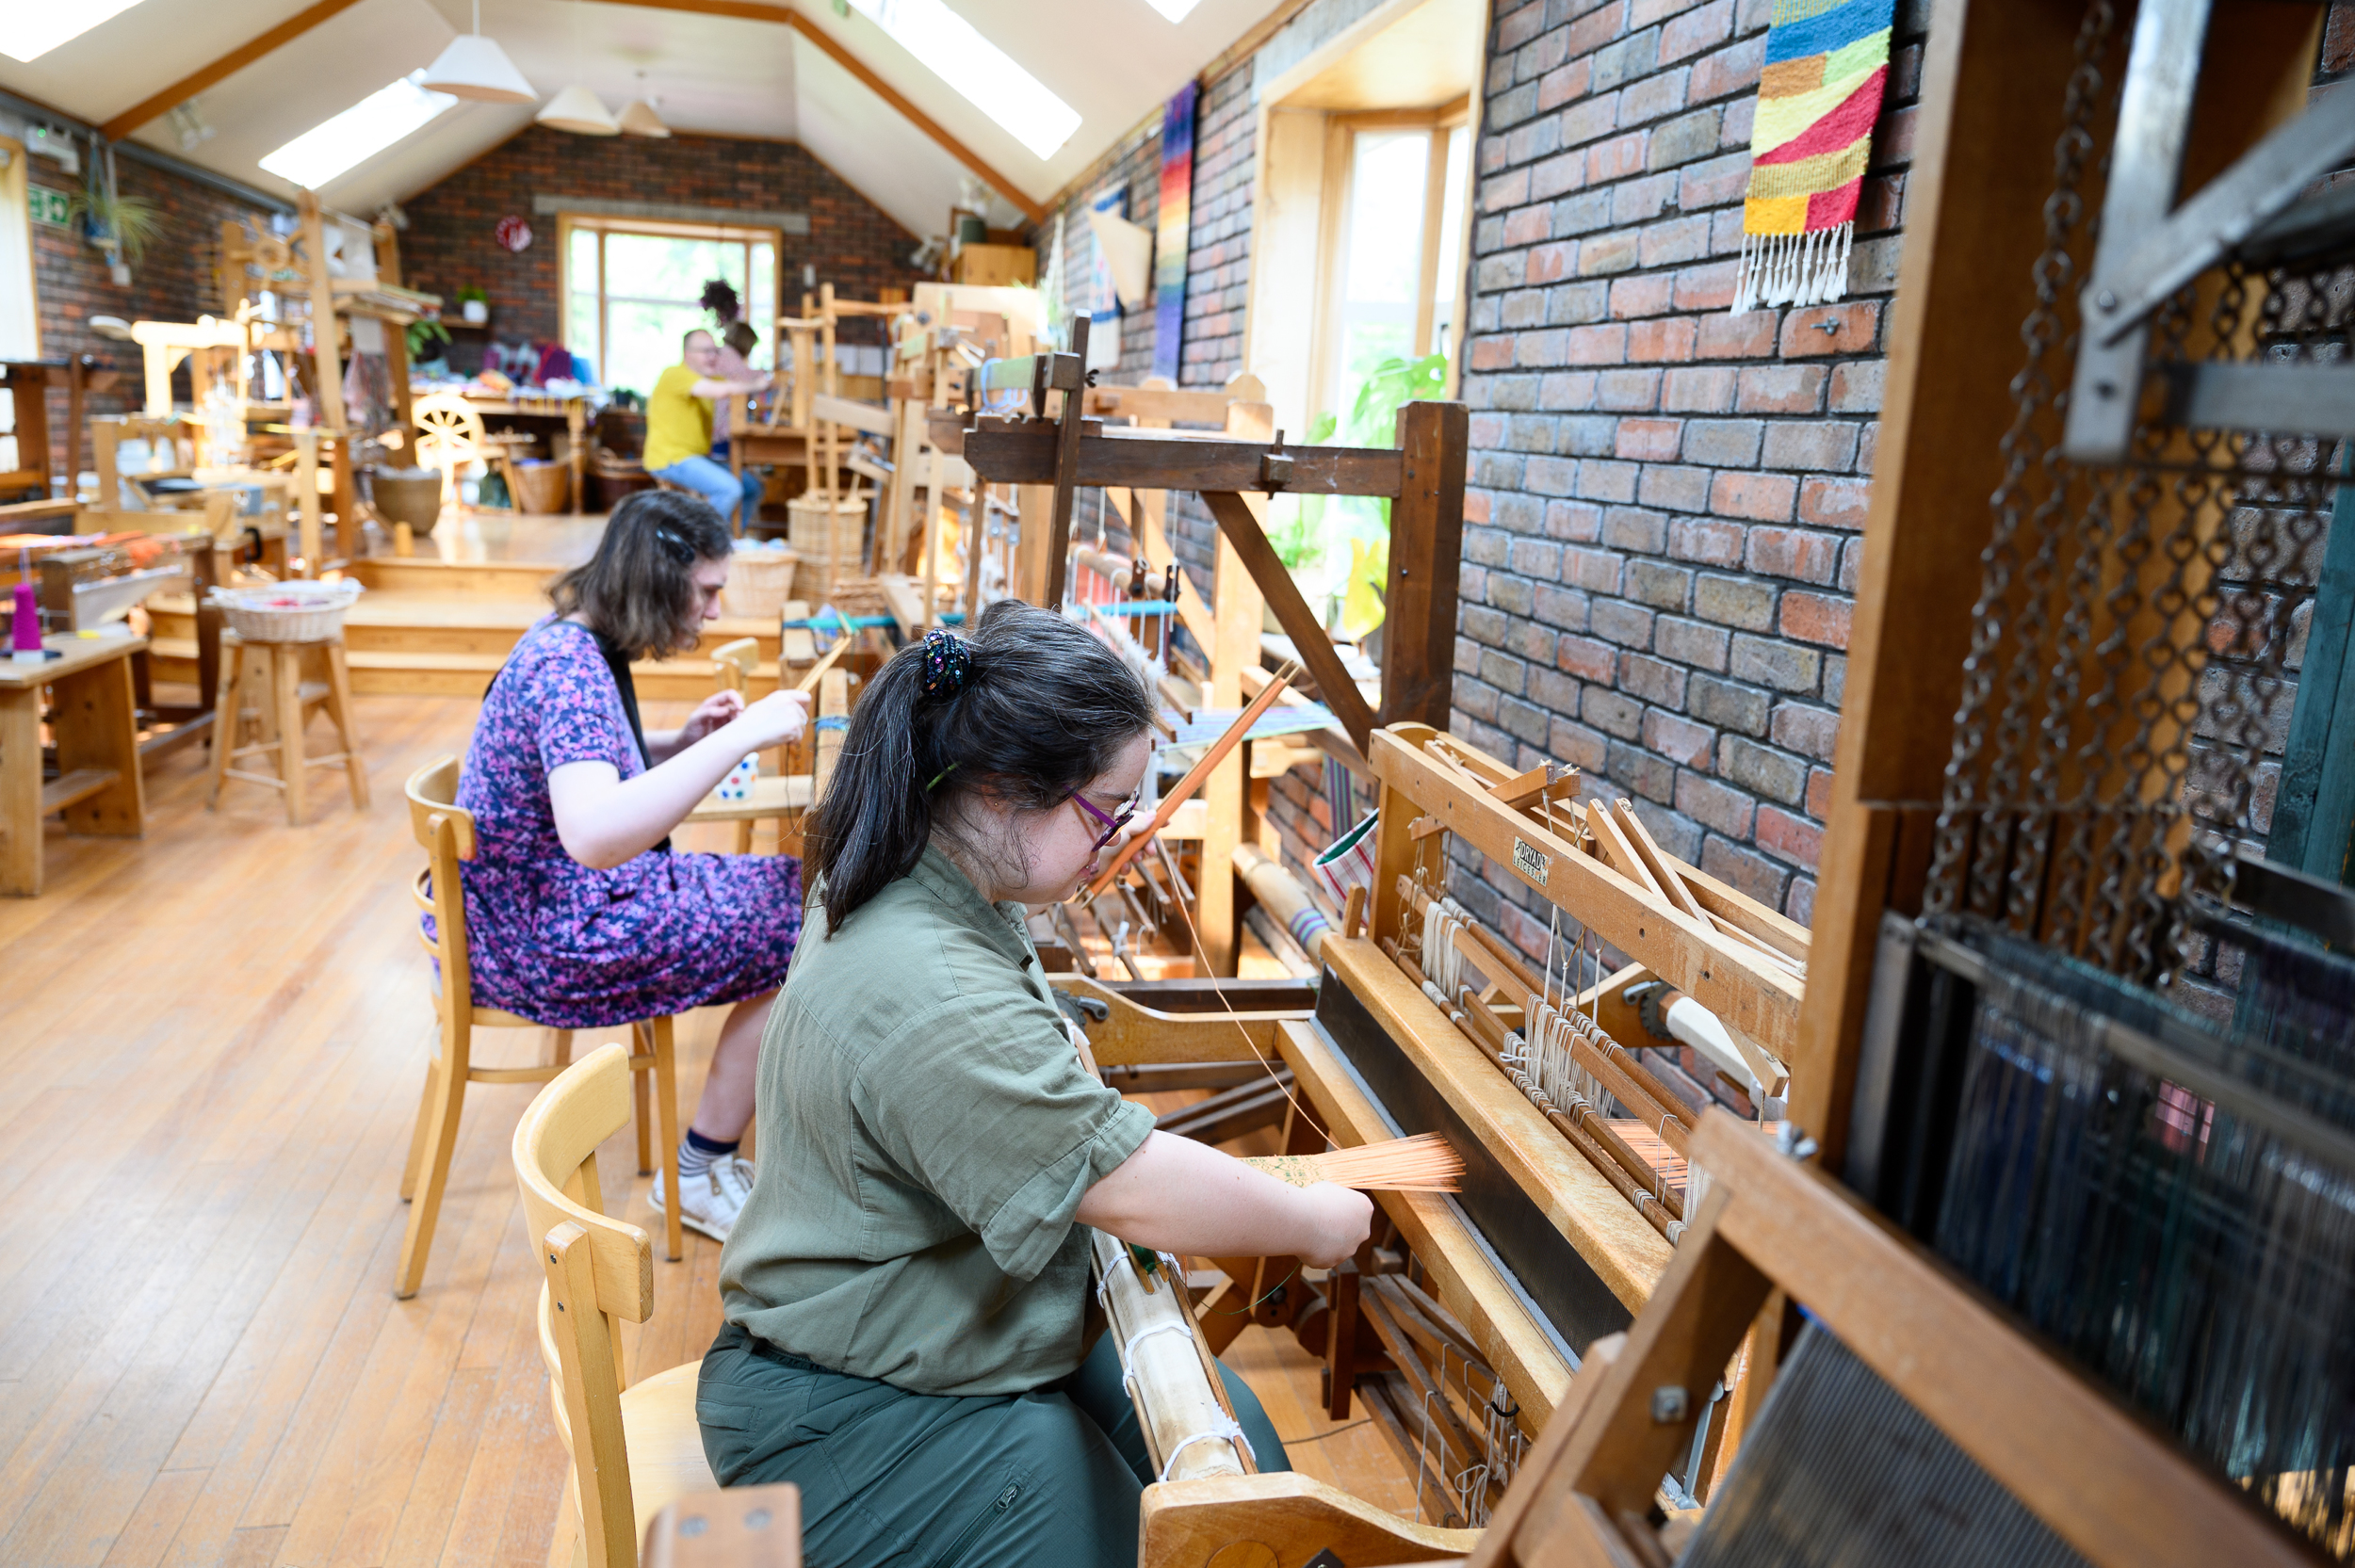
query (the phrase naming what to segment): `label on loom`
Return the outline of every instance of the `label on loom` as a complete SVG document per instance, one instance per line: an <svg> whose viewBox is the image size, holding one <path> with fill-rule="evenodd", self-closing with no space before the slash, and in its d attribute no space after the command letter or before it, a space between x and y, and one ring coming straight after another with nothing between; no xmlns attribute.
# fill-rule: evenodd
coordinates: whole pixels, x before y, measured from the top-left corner
<svg viewBox="0 0 2355 1568"><path fill-rule="evenodd" d="M719 784L715 792L720 800L741 801L749 799L758 775L758 753L751 753L742 758Z"/></svg>
<svg viewBox="0 0 2355 1568"><path fill-rule="evenodd" d="M1522 839L1516 837L1512 851L1513 865L1519 873L1535 883L1542 890L1546 884L1550 869L1550 858L1535 849Z"/></svg>

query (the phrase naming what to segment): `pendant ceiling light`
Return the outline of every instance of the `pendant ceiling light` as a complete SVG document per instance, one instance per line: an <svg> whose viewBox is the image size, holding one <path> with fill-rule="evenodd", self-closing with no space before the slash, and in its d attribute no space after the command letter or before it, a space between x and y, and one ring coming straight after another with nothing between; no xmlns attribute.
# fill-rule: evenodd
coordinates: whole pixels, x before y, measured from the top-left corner
<svg viewBox="0 0 2355 1568"><path fill-rule="evenodd" d="M563 88L535 117L537 121L552 128L583 135L599 136L617 136L622 127L611 113L588 88L577 83Z"/></svg>
<svg viewBox="0 0 2355 1568"><path fill-rule="evenodd" d="M559 92L534 118L538 122L563 131L591 136L616 136L623 127L592 90L577 79ZM582 0L576 0L575 18L576 73L580 74L583 53L581 31Z"/></svg>
<svg viewBox="0 0 2355 1568"><path fill-rule="evenodd" d="M633 100L620 113L618 124L624 134L653 137L668 137L673 134L655 108L646 99Z"/></svg>
<svg viewBox="0 0 2355 1568"><path fill-rule="evenodd" d="M453 39L424 75L420 87L475 102L525 104L536 102L539 95L495 42L480 33L479 0L475 0L473 31Z"/></svg>

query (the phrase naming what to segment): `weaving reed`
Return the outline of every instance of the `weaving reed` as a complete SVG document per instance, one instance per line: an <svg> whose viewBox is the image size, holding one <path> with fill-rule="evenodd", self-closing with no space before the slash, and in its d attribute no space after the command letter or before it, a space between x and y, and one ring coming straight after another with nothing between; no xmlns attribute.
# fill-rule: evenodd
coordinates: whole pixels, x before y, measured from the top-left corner
<svg viewBox="0 0 2355 1568"><path fill-rule="evenodd" d="M2342 1059L2353 1047L2342 1026L2327 1040L2301 1039L2295 1028L2223 1032L2129 982L1975 922L1950 922L1938 962L1976 955L1975 1017L1963 1069L1934 1244L1945 1257L2190 1448L2342 1561L2355 1555L2348 1489L2355 1477L2355 1102Z"/></svg>

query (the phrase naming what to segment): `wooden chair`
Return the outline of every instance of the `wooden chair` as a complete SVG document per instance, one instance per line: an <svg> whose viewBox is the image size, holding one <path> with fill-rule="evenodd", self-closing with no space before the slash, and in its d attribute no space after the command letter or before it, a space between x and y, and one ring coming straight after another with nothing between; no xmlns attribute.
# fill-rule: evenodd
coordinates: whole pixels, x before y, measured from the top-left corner
<svg viewBox="0 0 2355 1568"><path fill-rule="evenodd" d="M812 793L809 776L782 771L759 775L750 795L742 800L723 800L714 795L696 807L687 819L690 823L732 822L736 825L735 853L751 853L755 822L773 819L779 823L780 851L788 835L786 822L802 816L811 802ZM759 658L757 639L745 638L722 645L713 655L717 690L732 690L749 699L749 683Z"/></svg>
<svg viewBox="0 0 2355 1568"><path fill-rule="evenodd" d="M574 1031L556 1027L553 1064L507 1068L476 1067L471 1060L473 1031L478 1026L513 1028L552 1027L517 1014L475 1005L471 998L471 973L461 865L476 855L476 819L455 804L460 776L459 759L446 754L413 773L406 784L413 832L429 859L412 885L414 902L433 916L435 936L418 938L440 966L434 1003L440 1026L440 1049L429 1071L400 1191L412 1206L398 1266L396 1295L404 1300L417 1291L429 1253L453 1154L467 1083L545 1082L567 1069ZM653 1164L648 1073L658 1114L666 1198L666 1257L676 1262L682 1255L676 1153L679 1137L672 1020L666 1015L631 1026L641 1049L626 1059L636 1077L639 1173L651 1173Z"/></svg>
<svg viewBox="0 0 2355 1568"><path fill-rule="evenodd" d="M704 1452L694 1404L701 1360L629 1383L620 1323L647 1321L655 1306L651 1247L647 1232L605 1214L596 1158L597 1146L631 1118L631 1059L620 1044L611 1043L558 1074L527 1107L512 1139L512 1157L529 1234L546 1277L536 1319L559 1431L574 1461L567 1493L577 1502L579 1529L573 1561L593 1568L638 1568L638 1543L659 1511L682 1496L717 1488Z"/></svg>

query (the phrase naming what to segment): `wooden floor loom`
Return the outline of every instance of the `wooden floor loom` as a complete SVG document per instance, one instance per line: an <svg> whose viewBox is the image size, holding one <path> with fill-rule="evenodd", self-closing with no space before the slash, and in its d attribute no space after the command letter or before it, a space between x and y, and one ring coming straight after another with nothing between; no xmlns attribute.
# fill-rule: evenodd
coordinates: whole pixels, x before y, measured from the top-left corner
<svg viewBox="0 0 2355 1568"><path fill-rule="evenodd" d="M1179 1292L1189 1276L1171 1259L1141 1278L1134 1259L1107 1243L1100 1259L1123 1347L1145 1326L1118 1304L1148 1298L1171 1325L1189 1321L1206 1357L1250 1321L1291 1330L1325 1359L1329 1414L1345 1416L1355 1391L1396 1438L1431 1455L1430 1515L1475 1524L1508 1493L1516 1454L1547 1430L1589 1344L1627 1328L1671 1265L1681 1220L1690 1114L1612 1039L1645 1027L1626 992L1649 977L1744 1025L1762 1064L1789 1043L1806 943L1769 913L1646 842L1644 882L1608 863L1611 809L1567 800L1574 773L1541 769L1524 779L1459 739L1406 723L1372 735L1372 766L1383 791L1371 928L1328 933L1315 1007L1181 1012L1149 1006L1150 988L1107 987L1063 976L1057 985L1105 1004L1090 1044L1108 1079L1183 1063L1280 1065L1291 1076L1285 1148L1301 1153L1424 1131L1445 1134L1470 1168L1460 1195L1382 1193L1379 1240L1322 1281L1301 1280L1296 1259L1209 1259L1228 1284L1195 1311ZM1155 1362L1140 1350L1127 1358L1143 1424L1161 1433L1170 1479L1147 1491L1142 1562L1303 1562L1326 1548L1347 1564L1413 1561L1471 1550L1479 1532L1407 1524L1305 1477L1260 1477L1231 1442L1176 1443L1219 1428L1214 1387L1190 1345ZM1443 823L1560 906L1586 940L1639 961L1582 988L1564 956L1546 977L1470 919L1434 920L1433 866L1443 838ZM1499 1050L1534 1010L1561 1009L1602 1084L1575 1121ZM1668 1498L1713 1477L1734 1404L1702 1387L1700 1427ZM1439 924L1467 952L1441 967L1458 990L1447 998L1414 960ZM1675 887L1699 916L1654 887Z"/></svg>

